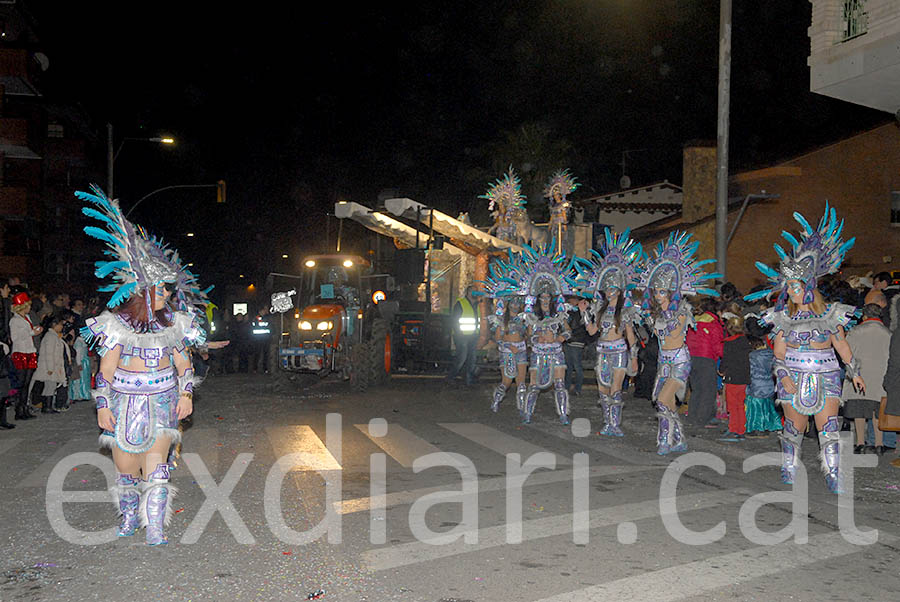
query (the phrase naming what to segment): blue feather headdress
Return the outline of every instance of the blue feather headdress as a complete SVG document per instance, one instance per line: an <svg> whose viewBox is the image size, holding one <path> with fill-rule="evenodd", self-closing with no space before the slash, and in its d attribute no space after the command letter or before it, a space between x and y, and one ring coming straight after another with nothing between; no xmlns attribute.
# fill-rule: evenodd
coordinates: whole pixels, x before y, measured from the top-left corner
<svg viewBox="0 0 900 602"><path fill-rule="evenodd" d="M591 248L590 259L577 259L575 267L578 272L576 284L581 296L592 299L600 295L603 291L615 288L619 289L627 297L640 281L640 275L648 258L641 245L629 238L630 230L628 229L619 234L605 226L603 240L600 252Z"/></svg>
<svg viewBox="0 0 900 602"><path fill-rule="evenodd" d="M758 260L755 265L767 278L769 286L765 289L745 296L745 300L753 302L778 292L775 310L782 311L788 298L787 282L791 280L798 280L804 284L804 292L803 303L812 303L814 298L813 292L816 288L820 278L838 271L845 257L846 253L855 244L855 237L845 242L841 239L844 224L843 220L838 221L835 210L826 203L824 215L814 229L801 214L794 212L793 217L802 227L799 240L788 232L783 231L782 236L791 246L786 250L776 243L773 246L780 259L777 271Z"/></svg>
<svg viewBox="0 0 900 602"><path fill-rule="evenodd" d="M556 312L563 311L566 296L575 294L575 279L574 258L570 259L562 252L557 252L555 239L548 245L536 249L524 244L522 253L509 251L507 260L494 260L489 269L491 275L483 282L484 290L482 294L497 299L518 296L525 296L525 313L532 313L536 299L540 294L547 293L556 298Z"/></svg>
<svg viewBox="0 0 900 602"><path fill-rule="evenodd" d="M111 277L113 282L100 288L99 292L112 292L106 307L116 307L136 294L143 294L149 306L152 289L161 284L169 285L172 290L171 303L179 311L202 311L208 302L207 294L211 288L200 290L196 275L183 265L176 251L164 245L162 241L150 236L140 227L126 220L116 200L110 200L98 186L91 185L91 192L76 191L76 197L93 205L83 207L82 213L98 221L102 227L88 226L84 228L86 234L105 243L106 248L103 253L111 259L96 262L95 275L99 278Z"/></svg>
<svg viewBox="0 0 900 602"><path fill-rule="evenodd" d="M700 268L708 264L715 263L714 259L698 261L695 255L700 242L690 240L692 235L686 232L673 231L665 241L659 243L655 249L653 259L649 260L647 268L642 272L639 287L644 290L650 289L671 291L671 304L676 307L683 296L702 294L717 296L720 294L707 281L723 277L717 273L707 273ZM649 309L651 295L644 293L643 309Z"/></svg>

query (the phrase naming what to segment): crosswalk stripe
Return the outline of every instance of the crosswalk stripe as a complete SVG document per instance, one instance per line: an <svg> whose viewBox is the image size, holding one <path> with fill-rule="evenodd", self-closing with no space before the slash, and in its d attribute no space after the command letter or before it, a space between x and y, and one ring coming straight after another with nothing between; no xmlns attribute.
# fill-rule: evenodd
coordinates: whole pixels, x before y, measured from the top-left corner
<svg viewBox="0 0 900 602"><path fill-rule="evenodd" d="M386 570L507 545L507 526L504 524L477 530L477 544L467 544L462 537L452 543L440 545L427 541L417 541L363 552L362 559L369 570ZM591 510L589 514L589 528L594 529L661 516L659 499L655 497L650 500ZM545 518L524 521L521 527L523 541L532 540L573 533L573 514L562 514ZM678 496L678 504L693 511L738 502L746 497L746 492L727 491L723 492L708 492Z"/></svg>
<svg viewBox="0 0 900 602"><path fill-rule="evenodd" d="M411 468L415 459L433 453L440 453L440 449L397 424L388 424L387 434L383 437L373 437L369 432L368 424L354 424L355 427L368 437L379 447L405 468Z"/></svg>
<svg viewBox="0 0 900 602"><path fill-rule="evenodd" d="M451 489L457 484L444 485L390 493L383 496L356 498L334 503L334 510L339 514L347 514L370 510L411 504L424 495L436 493L445 493L448 502L458 501L460 491ZM530 475L523 485L527 487L573 481L573 470L559 470L557 471L536 471ZM604 476L629 474L661 469L653 466L607 466L593 466L589 471L589 478ZM507 477L494 477L478 480L478 493L505 490L507 483Z"/></svg>
<svg viewBox="0 0 900 602"><path fill-rule="evenodd" d="M626 599L635 602L676 601L716 589L730 586L833 558L854 554L866 550L867 546L857 546L846 541L841 533L833 532L810 537L806 545L797 545L791 540L772 546L762 546L743 551L731 553L617 580L576 591L545 598L537 602L595 602ZM882 530L879 535L879 543L885 543L899 539L888 535Z"/></svg>
<svg viewBox="0 0 900 602"><path fill-rule="evenodd" d="M342 468L340 464L329 451L326 446L309 425L292 425L281 427L269 427L265 429L273 449L276 459L289 454L300 452L308 453L308 459L292 466L290 471L338 470Z"/></svg>
<svg viewBox="0 0 900 602"><path fill-rule="evenodd" d="M503 456L512 453L519 453L523 462L534 453L547 452L547 450L488 426L478 423L437 423L442 427L455 433ZM572 459L555 453L557 465L572 465Z"/></svg>
<svg viewBox="0 0 900 602"><path fill-rule="evenodd" d="M57 451L44 461L32 472L16 485L16 488L44 487L53 469L60 460L71 454L88 451L97 451L99 448L96 435L88 437L84 435L71 439L57 449Z"/></svg>

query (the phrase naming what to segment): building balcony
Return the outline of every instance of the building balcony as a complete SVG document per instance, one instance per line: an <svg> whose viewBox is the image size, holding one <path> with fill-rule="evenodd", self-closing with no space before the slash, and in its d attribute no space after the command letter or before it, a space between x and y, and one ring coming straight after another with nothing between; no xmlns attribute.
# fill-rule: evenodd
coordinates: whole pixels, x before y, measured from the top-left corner
<svg viewBox="0 0 900 602"><path fill-rule="evenodd" d="M816 93L891 113L900 111L900 3L895 0L810 0L812 4L812 24L808 31L811 49L808 64L810 68L810 90Z"/></svg>

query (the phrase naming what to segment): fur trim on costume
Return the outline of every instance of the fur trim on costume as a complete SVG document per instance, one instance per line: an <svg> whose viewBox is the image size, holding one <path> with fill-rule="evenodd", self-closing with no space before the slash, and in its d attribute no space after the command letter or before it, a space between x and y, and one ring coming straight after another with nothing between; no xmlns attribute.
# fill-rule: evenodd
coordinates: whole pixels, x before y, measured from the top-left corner
<svg viewBox="0 0 900 602"><path fill-rule="evenodd" d="M178 491L176 487L167 482L155 483L148 483L144 482L139 508L139 518L141 527L146 528L149 523L149 519L146 506L148 499L148 495L151 490L158 487L165 487L168 491L167 495L166 508L163 525L168 526L174 513L174 506L172 502L176 496Z"/></svg>

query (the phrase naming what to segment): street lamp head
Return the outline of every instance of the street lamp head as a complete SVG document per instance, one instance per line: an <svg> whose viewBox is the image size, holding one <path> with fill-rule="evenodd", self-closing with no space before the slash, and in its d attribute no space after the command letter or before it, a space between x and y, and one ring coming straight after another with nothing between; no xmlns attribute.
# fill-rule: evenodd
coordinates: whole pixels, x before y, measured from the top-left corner
<svg viewBox="0 0 900 602"><path fill-rule="evenodd" d="M174 138L168 137L152 137L145 140L152 142L156 142L169 145L174 144L175 141Z"/></svg>

